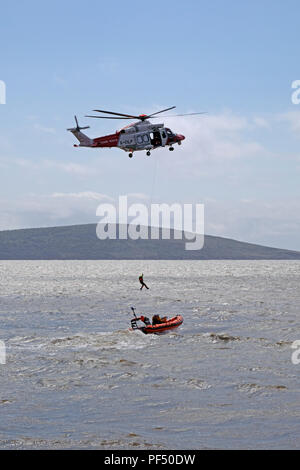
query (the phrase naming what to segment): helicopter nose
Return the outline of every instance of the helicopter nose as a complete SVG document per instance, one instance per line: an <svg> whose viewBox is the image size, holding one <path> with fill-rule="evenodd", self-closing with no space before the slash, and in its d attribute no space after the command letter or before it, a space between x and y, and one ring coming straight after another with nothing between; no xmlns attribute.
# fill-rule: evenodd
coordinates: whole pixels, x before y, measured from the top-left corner
<svg viewBox="0 0 300 470"><path fill-rule="evenodd" d="M180 141L184 140L185 138L185 136L180 134L177 135Z"/></svg>

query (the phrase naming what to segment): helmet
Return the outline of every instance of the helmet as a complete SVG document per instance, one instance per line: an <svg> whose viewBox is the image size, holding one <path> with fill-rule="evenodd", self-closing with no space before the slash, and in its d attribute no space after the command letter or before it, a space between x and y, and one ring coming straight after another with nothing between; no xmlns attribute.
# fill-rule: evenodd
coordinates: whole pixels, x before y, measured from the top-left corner
<svg viewBox="0 0 300 470"><path fill-rule="evenodd" d="M145 317L143 316L140 317L141 321L144 321Z"/></svg>

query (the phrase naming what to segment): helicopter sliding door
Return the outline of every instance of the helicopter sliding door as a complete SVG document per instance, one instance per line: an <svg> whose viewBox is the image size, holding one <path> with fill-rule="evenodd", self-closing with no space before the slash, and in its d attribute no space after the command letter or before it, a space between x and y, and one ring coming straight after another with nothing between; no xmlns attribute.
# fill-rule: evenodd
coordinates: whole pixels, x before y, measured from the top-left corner
<svg viewBox="0 0 300 470"><path fill-rule="evenodd" d="M164 128L162 128L161 130L160 128L161 144L164 147L166 144L168 139L167 134Z"/></svg>
<svg viewBox="0 0 300 470"><path fill-rule="evenodd" d="M159 130L154 130L156 131L150 132L150 139L151 143L154 148L161 146L161 136Z"/></svg>

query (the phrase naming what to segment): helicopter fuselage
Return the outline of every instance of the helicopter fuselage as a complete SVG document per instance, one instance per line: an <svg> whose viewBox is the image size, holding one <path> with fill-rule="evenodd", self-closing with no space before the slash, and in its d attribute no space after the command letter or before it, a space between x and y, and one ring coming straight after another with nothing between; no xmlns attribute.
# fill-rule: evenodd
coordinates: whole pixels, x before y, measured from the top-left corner
<svg viewBox="0 0 300 470"><path fill-rule="evenodd" d="M71 131L80 142L79 146L98 148L106 148L117 147L127 152L130 152L130 157L134 151L140 151L144 150L149 151L161 147L169 146L171 151L175 143L179 144L186 138L182 135L173 133L169 128L164 127L164 124L153 124L146 120L145 121L133 123L112 134L92 139L87 138L83 133L74 128Z"/></svg>

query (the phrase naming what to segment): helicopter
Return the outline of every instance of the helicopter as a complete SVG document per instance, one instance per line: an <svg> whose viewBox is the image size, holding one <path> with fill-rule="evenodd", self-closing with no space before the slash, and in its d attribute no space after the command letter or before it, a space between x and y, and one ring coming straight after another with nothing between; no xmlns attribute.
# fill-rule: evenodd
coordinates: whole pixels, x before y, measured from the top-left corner
<svg viewBox="0 0 300 470"><path fill-rule="evenodd" d="M150 114L132 115L97 109L92 111L110 115L111 116L95 115L87 115L84 117L106 119L139 120L130 124L112 134L92 139L80 131L91 127L90 126L80 127L76 116L75 116L76 127L67 129L68 131L72 132L80 144L74 144L74 147L109 148L117 147L127 152L129 157L132 158L135 151L140 151L145 150L147 156L151 156L151 150L161 147L168 147L170 151L174 151L174 144L180 145L185 138L183 134L177 134L173 132L162 123L158 124L153 124L148 120L159 118L158 114L174 109L176 105ZM185 116L188 115L205 114L203 112L199 113L194 113L169 115L163 117Z"/></svg>

